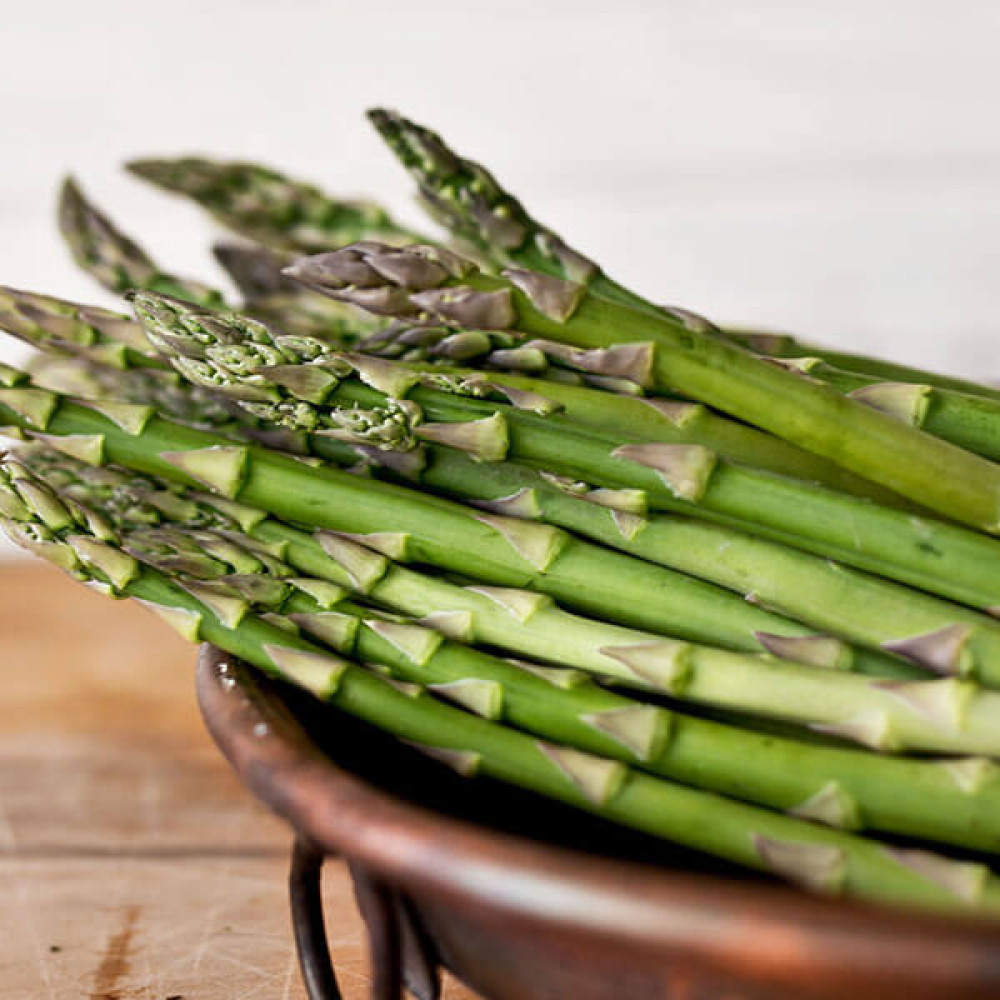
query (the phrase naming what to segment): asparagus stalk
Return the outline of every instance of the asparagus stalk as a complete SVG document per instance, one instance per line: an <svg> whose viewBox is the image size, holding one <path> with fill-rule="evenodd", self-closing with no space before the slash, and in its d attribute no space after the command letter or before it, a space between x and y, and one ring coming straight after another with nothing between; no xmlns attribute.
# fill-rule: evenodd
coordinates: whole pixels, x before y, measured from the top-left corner
<svg viewBox="0 0 1000 1000"><path fill-rule="evenodd" d="M613 491L590 498L637 514L648 508L693 514L813 551L984 609L1000 608L1000 581L994 571L1000 543L967 530L721 461L708 448L685 440L683 425L670 443L631 443L580 428L560 415L543 395L519 396L513 389L504 390L520 407L467 397L465 385L436 380L437 390L424 387L420 374L380 361L329 351L319 342L294 342L240 317L206 312L147 293L137 293L133 305L150 338L187 378L240 399L254 414L296 430L312 432L322 455L336 456L322 442L339 439L389 450L410 450L410 468L419 472L424 461L412 451L421 439L466 450L489 462L509 456ZM355 370L369 385L350 377Z"/></svg>
<svg viewBox="0 0 1000 1000"><path fill-rule="evenodd" d="M297 432L265 424L246 410L225 398L182 380L175 371L145 368L119 370L70 354L46 353L30 358L27 367L33 385L82 399L148 405L167 418L239 441L249 440L292 454L306 454L309 443Z"/></svg>
<svg viewBox="0 0 1000 1000"><path fill-rule="evenodd" d="M428 486L520 516L535 516L634 555L712 581L820 630L872 648L896 651L938 670L951 669L994 682L989 664L1000 661L996 638L998 626L962 609L794 550L713 525L659 516L645 517L592 502L597 499L614 499L579 484L548 480L529 470L506 463L485 466L447 449L431 449L419 479ZM165 412L185 421L217 426L223 433L246 432L245 428L226 428L217 423L211 407L202 417L203 402L169 389L166 401L174 404ZM761 647L746 645L745 632L702 630L687 634L693 638L743 649ZM313 437L311 446L338 461L352 464L358 457L354 450L327 439ZM63 377L73 375L68 382L49 382L50 387L94 396L62 362ZM891 662L857 656L857 668L880 673L892 672ZM22 310L35 317L48 315L26 294ZM787 625L758 623L758 631L784 634ZM309 441L285 441L285 447L301 447ZM719 608L720 619L730 620L731 611ZM62 313L54 312L57 329ZM145 401L140 393L132 401Z"/></svg>
<svg viewBox="0 0 1000 1000"><path fill-rule="evenodd" d="M248 411L183 379L152 349L141 328L132 318L114 312L0 286L0 328L46 353L30 362L35 384L84 399L116 399L131 403L151 405L168 417L238 439L251 438L285 451L300 452L306 447L300 435L288 430L265 427Z"/></svg>
<svg viewBox="0 0 1000 1000"><path fill-rule="evenodd" d="M926 384L892 382L836 368L817 357L788 357L786 367L824 382L852 397L963 448L992 459L1000 458L1000 392L995 400ZM410 362L439 361L442 367L456 364L514 369L514 375L496 375L497 380L516 387L517 367L527 368L535 376L562 372L562 368L551 369L550 363L586 368L596 352L574 351L559 343L511 338L509 334L488 331L458 332L396 323L382 326L359 343L351 344L351 337L340 337L342 346ZM722 418L698 404L683 405L673 400L619 400L604 409L601 426L627 433L630 426L651 422L648 410L654 407L659 419L699 420L715 443L704 442L721 455L750 465L819 482L856 494L861 482L826 461L739 423ZM280 269L292 262L264 249L245 245L222 245L215 251L240 286L254 316L303 333L327 336L339 318L325 316L315 307L318 302L344 305L305 291L289 289L295 284L281 276ZM563 401L567 414L574 416L572 402L582 401L588 393L578 386L561 384L548 394ZM599 386L641 396L644 390L633 382L604 375L587 375ZM607 419L621 413L622 425L610 423ZM603 354L594 358L600 368L607 363ZM590 409L577 405L584 422ZM892 495L885 491L881 501L889 503ZM353 316L348 316L347 324L354 333Z"/></svg>
<svg viewBox="0 0 1000 1000"><path fill-rule="evenodd" d="M505 464L486 466L444 448L431 458L420 477L425 486L456 489L491 510L544 519L632 554L727 586L746 598L760 613L747 615L747 605L707 588L690 588L674 574L662 575L657 583L678 613L672 622L661 615L642 621L649 627L663 629L669 622L675 634L736 650L755 651L766 649L791 658L806 658L808 650L826 649L827 663L881 676L920 676L923 672L881 655L883 650L904 655L917 665L925 661L929 642L910 641L925 634L962 632L957 672L964 676L990 675L982 666L1000 657L1000 626L960 608L860 575L855 582L840 568L797 552L710 526L663 518L644 519L588 500L577 491L556 486L532 471ZM141 509L140 496L150 485L141 479L129 484L111 481L123 490L126 506ZM872 648L853 650L817 638L814 628ZM106 469L87 474L86 487L91 490L108 480ZM273 526L252 526L256 538L273 541ZM352 449L334 444L342 462L350 463L358 457ZM783 601L785 613L807 625L803 626L772 612ZM316 555L316 545L301 556L308 560ZM57 474L63 484L67 457ZM319 572L307 561L302 570Z"/></svg>
<svg viewBox="0 0 1000 1000"><path fill-rule="evenodd" d="M926 838L975 849L996 850L997 836L989 833L991 806L987 789L1000 788L993 780L995 766L980 758L922 761L810 744L701 719L621 697L573 673L547 673L528 664L513 664L452 643L442 643L427 660L413 660L391 644L366 644L367 631L358 632L358 653L366 659L389 666L399 679L490 706L490 711L517 728L602 756L617 759L660 776L834 826L855 827ZM972 794L957 788L955 778L969 772L986 778ZM658 744L664 726L667 745Z"/></svg>
<svg viewBox="0 0 1000 1000"><path fill-rule="evenodd" d="M492 476L481 482L475 466L448 471L458 454L442 454L428 466L426 480L437 487L461 485L471 470L466 494L483 498L485 506L509 509L520 516L528 512L501 499L520 492L534 506L536 492L544 507L567 524L597 539L616 544L642 557L645 553L631 542L643 519L581 499L574 493L552 488L535 475L535 487L526 488L522 481L528 470L504 465L505 476L497 481L498 466L491 467ZM767 612L748 613L747 607L707 588L692 588L675 574L665 574L658 581L662 588L669 586L678 613L671 623L683 635L737 649L752 650L774 648L791 656L795 645L786 641L794 637L806 639L806 647L812 644L812 631ZM156 400L172 417L243 440L249 436L260 438L263 433L242 423L227 427L211 399L207 407L193 386L188 394L169 386L150 395L140 391L130 400L136 404ZM105 375L95 384L93 366L80 367L80 360L55 358L43 371L42 386L92 399L104 397ZM908 675L893 661L858 650L849 659L855 669L879 675ZM976 664L985 651L977 630L970 628L960 662ZM140 390L148 380L146 376L170 374L141 370L112 376L117 389L128 388L134 376L140 376ZM653 628L663 628L670 621L660 613L642 621ZM338 450L337 458L351 465L358 455L349 448ZM664 562L669 562L660 545L651 544L650 551ZM277 440L287 448L300 445L301 440ZM275 441L280 432L270 432L268 440ZM328 450L338 448L335 442L325 442ZM817 607L823 607L822 594L817 594ZM650 531L651 541L655 541L656 531Z"/></svg>
<svg viewBox="0 0 1000 1000"><path fill-rule="evenodd" d="M374 312L413 320L501 329L512 329L590 349L631 343L636 351L636 371L649 373L638 380L675 390L744 419L948 517L992 533L1000 530L1000 467L845 397L828 387L808 382L711 335L696 320L686 322L630 309L589 294L584 286L528 271L509 270L504 278L488 277L469 262L437 248L419 247L397 250L367 243L301 261L289 272L311 287Z"/></svg>
<svg viewBox="0 0 1000 1000"><path fill-rule="evenodd" d="M28 360L28 370L34 385L82 398L112 400L151 405L160 413L173 419L226 434L238 434L247 421L237 421L236 416L247 414L226 401L184 380L174 371L143 367L120 370L70 354L40 353Z"/></svg>
<svg viewBox="0 0 1000 1000"><path fill-rule="evenodd" d="M102 212L86 200L75 183L68 181L61 197L60 216L64 233L81 265L114 291L130 288L171 288L182 299L194 302L221 304L221 294L199 284L160 272L134 241L120 233ZM726 421L706 412L700 414L702 444L726 444L738 460L787 474L823 482L864 495L873 495L872 488L829 463L737 423ZM323 310L309 304L318 300L340 305L305 291L294 297L281 292L280 274L276 278L268 261L229 249L226 255L242 276L242 285L264 281L276 290L269 296L253 300L258 317L286 319L289 305L293 305L293 332L305 332L335 339L341 347L350 343L356 310L346 307ZM576 362L588 368L587 353L598 353L598 367L609 362L608 352L577 352ZM874 495L884 502L895 502L893 495L875 490ZM371 323L358 325L369 336L374 328ZM549 344L549 351L562 345ZM108 260L114 262L114 268L107 267Z"/></svg>
<svg viewBox="0 0 1000 1000"><path fill-rule="evenodd" d="M222 306L221 294L202 285L160 271L132 239L122 234L100 210L86 199L75 182L66 181L60 201L60 218L63 232L81 266L112 290L145 289L156 292L167 288L174 297L197 304ZM228 247L222 254L244 290L257 289L250 300L255 315L263 319L280 319L285 326L291 305L291 332L315 334L346 347L361 334L369 337L381 324L356 320L359 310L305 290L275 271L275 262L239 248ZM690 408L678 419L675 410L657 414L661 432L669 436L677 419L698 420L697 441L741 461L786 475L820 482L892 503L895 498L838 469L835 465L739 423L720 418L701 407L697 414ZM562 355L562 360L587 368L592 361L599 369L614 361L614 352L575 352L576 357L568 357L559 344L539 342L531 347ZM598 396L588 408L581 397L575 409L593 414L597 419L615 415L617 400L602 404ZM616 425L624 429L633 422L648 422L657 418L626 404ZM288 286L299 287L298 296L289 295ZM627 348L623 360L628 365L633 358Z"/></svg>
<svg viewBox="0 0 1000 1000"><path fill-rule="evenodd" d="M891 494L840 470L835 465L744 425L720 417L701 405L671 402L631 400L606 393L548 382L543 387L513 375L490 374L489 378L516 391L546 393L575 422L594 427L603 427L638 440L667 441L702 445L738 461L780 474L822 483L849 492L891 503L902 502ZM157 351L149 344L139 324L122 315L11 288L0 288L0 327L43 350L68 351L91 360L121 368L161 366ZM312 351L326 351L335 331L328 325L323 345L312 345ZM351 336L343 331L339 336L342 342Z"/></svg>
<svg viewBox="0 0 1000 1000"><path fill-rule="evenodd" d="M973 687L954 681L875 681L765 657L750 657L686 643L569 614L535 593L510 588L462 587L392 564L385 556L346 539L324 536L320 541L264 519L251 511L242 518L259 518L252 537L302 570L364 595L368 600L451 629L465 641L479 642L559 665L573 667L666 693L682 700L814 725L818 731L836 733L887 749L993 752L989 725L978 735L939 732L940 720L928 725L926 703L941 700L945 687L954 687L966 719L989 716L993 700L1000 719L1000 695L978 693ZM103 468L89 475L69 466L63 458L27 453L24 462L47 483L57 485L75 500L114 518L124 508L127 518L154 521L158 511L199 507L196 499L152 495L142 484L117 483L108 502L100 498L116 475ZM171 565L193 564L219 547L199 529L191 538L169 528L129 538L126 548L132 555L167 552ZM837 643L798 643L817 664L829 667ZM219 514L209 506L208 515L185 512L200 526L219 520ZM231 572L260 572L260 566L236 563ZM222 536L229 539L240 535L235 523ZM871 719L875 724L858 729L858 720Z"/></svg>
<svg viewBox="0 0 1000 1000"><path fill-rule="evenodd" d="M68 179L60 192L59 217L61 231L77 263L103 286L118 294L138 289L165 293L182 300L205 306L220 308L225 306L224 296L220 291L195 281L169 273L160 268L133 239L119 230L105 213L87 199L75 181ZM253 295L248 304L248 311L266 320L279 320L287 332L319 337L345 347L376 333L385 325L359 310L308 291L281 277L279 264L274 263L278 275L271 279L277 286L268 294ZM245 252L229 246L221 256L240 272L241 288L250 282ZM256 255L254 267L258 276L270 267Z"/></svg>
<svg viewBox="0 0 1000 1000"><path fill-rule="evenodd" d="M999 662L995 630L962 610L884 585L865 588L844 587L853 580L859 584L868 580L797 553L766 545L717 528L682 527L594 504L534 477L525 482L525 472L504 464L502 468L465 464L437 448L421 478L427 485L490 502L521 496L523 504L508 503L505 508L516 513L541 508L550 520L604 542L700 576L706 576L822 629L871 646L895 650L939 670L954 670L993 680L990 664ZM858 666L881 673L891 670L891 664L860 656ZM720 642L717 630L695 632L692 638ZM332 457L333 442L318 438L324 452ZM725 557L701 558L704 549L725 553ZM773 626L757 628L759 632L781 632ZM347 448L346 459L352 463L358 456ZM734 637L725 633L722 644L731 645ZM781 573L769 572L776 565L783 568Z"/></svg>
<svg viewBox="0 0 1000 1000"><path fill-rule="evenodd" d="M616 822L766 872L773 873L817 890L918 905L991 912L1000 908L1000 887L987 867L925 852L889 847L854 835L665 781L622 763L546 742L441 702L419 686L400 687L258 616L247 614L234 627L164 574L144 566L114 547L102 526L85 512L72 510L10 464L4 469L3 522L17 542L108 593L141 600L189 639L209 641L265 671L291 681L337 707L418 746L466 774L484 774L548 796Z"/></svg>
<svg viewBox="0 0 1000 1000"><path fill-rule="evenodd" d="M759 459L763 465L769 462L778 472L796 471L807 476L823 472L818 463L801 464L797 458L772 447L776 442L763 435L740 432L738 424L723 425L707 411L694 407L670 407L652 408L605 394L564 392L572 387L556 386L549 393L563 406L571 406L568 416L594 424L605 420L611 428L625 430L631 422L637 423L635 438L705 446L724 444L734 454L742 450L744 457ZM0 325L29 342L46 349L59 348L101 361L107 359L118 367L157 365L148 343L138 344L141 331L118 315L12 289L0 290ZM505 383L516 391L519 384L530 392L530 385L508 376ZM663 498L672 503L670 493L656 479L653 486ZM317 353L328 350L326 345L307 342L308 350ZM259 339L267 333L255 326L253 335ZM838 485L851 485L841 476L837 476ZM177 309L176 304L163 304L163 309ZM301 342L284 340L288 345ZM193 313L189 321L198 322ZM623 469L627 463L615 463Z"/></svg>
<svg viewBox="0 0 1000 1000"><path fill-rule="evenodd" d="M669 307L658 306L610 278L597 264L566 244L563 239L539 222L480 164L457 155L435 133L390 110L373 109L368 117L395 155L417 181L421 197L433 216L455 235L474 245L497 272L509 267L524 268L587 285L594 294L632 308L654 312L676 312ZM972 382L876 359L805 344L792 337L735 329L717 330L725 338L759 353L785 358L811 355L848 371L882 380L922 383L1000 400L1000 390Z"/></svg>
<svg viewBox="0 0 1000 1000"><path fill-rule="evenodd" d="M387 665L403 680L418 683L489 718L501 718L534 734L667 777L844 828L869 827L990 851L1000 845L1000 782L994 765L978 760L922 762L884 757L754 733L634 701L596 686L574 670L561 671L498 659L441 637L449 613L434 611L435 632L411 623L380 619L376 611L343 600L344 591L329 582L355 587L339 562L303 533L287 527L268 543L242 530L235 517L187 492L168 492L116 470L87 468L44 449L28 448L17 453L19 480L44 484L67 506L107 516L128 554L167 574L184 573L186 590L235 624L251 611L282 615L284 625L365 662ZM417 573L391 566L367 593L367 599L398 608L406 604L387 598L387 577ZM313 549L307 562L320 571L317 578L294 576L296 549ZM262 512L239 510L240 521L259 525L268 521ZM187 519L163 529L165 513ZM448 593L439 608L451 607ZM463 640L483 637L464 632Z"/></svg>
<svg viewBox="0 0 1000 1000"><path fill-rule="evenodd" d="M476 642L617 680L627 686L662 692L681 701L792 722L882 751L912 750L995 755L1000 744L994 734L1000 697L955 680L874 680L764 656L747 656L689 644L571 615L529 592L506 588L458 587L387 564L385 558L342 539L325 547L338 569L313 554L294 557L299 566L310 557L312 570L325 579L364 595L366 599L429 622L467 642ZM188 558L197 559L199 545L209 544L201 531L188 547ZM265 532L272 544L292 543L282 530ZM815 646L805 652L822 666L829 652ZM169 545L170 532L157 535L157 545ZM359 568L364 566L365 584L358 583Z"/></svg>
<svg viewBox="0 0 1000 1000"><path fill-rule="evenodd" d="M193 303L217 307L224 305L222 294L206 285L163 272L133 240L119 231L108 217L86 198L76 182L69 178L62 187L59 209L60 226L77 262L110 290L119 292L134 288L161 291ZM281 275L281 266L292 261L238 246L228 246L217 251L249 299L251 311L262 320L278 321L294 333L321 337L342 347L352 347L361 336L370 337L384 329L384 323L361 319L359 310L303 289ZM819 359L810 359L809 369L824 381L852 394L873 406L900 416L938 436L989 457L1000 457L998 410L989 402L945 392L933 395L928 388L865 388L875 381L830 368L821 372ZM750 429L711 415L702 417L743 462L826 483L855 492L866 492L858 481L825 462ZM536 350L563 346L541 343L529 345ZM763 451L764 462L757 461L757 451Z"/></svg>
<svg viewBox="0 0 1000 1000"><path fill-rule="evenodd" d="M165 190L192 198L225 227L275 250L302 253L311 253L363 239L374 238L389 242L411 242L416 236L391 218L381 206L366 200L347 201L330 199L314 186L292 179L269 168L252 163L215 161L197 156L177 159L157 158L137 159L125 165L131 173Z"/></svg>
<svg viewBox="0 0 1000 1000"><path fill-rule="evenodd" d="M133 173L169 191L193 198L228 228L277 251L314 253L337 249L346 243L371 238L391 243L423 238L390 221L387 227L385 211L363 202L361 212L352 214L349 203L334 199L312 187L255 164L230 164L196 158L138 160L128 166ZM454 234L475 244L494 267L524 266L560 277L593 275L592 290L635 307L655 308L650 302L623 288L534 220L480 165L455 157L434 134L391 112L373 111L371 120L421 185L426 205ZM1000 390L973 382L877 359L807 344L785 335L726 327L724 336L757 352L778 357L817 356L843 369L883 380L922 383L1000 400ZM526 234L519 245L508 246L519 224ZM300 301L283 298L283 308L299 309ZM451 175L455 163L462 168Z"/></svg>
<svg viewBox="0 0 1000 1000"><path fill-rule="evenodd" d="M506 462L486 465L450 449L431 449L419 480L424 486L515 516L541 520L608 546L732 590L754 604L805 623L824 634L835 635L862 647L894 653L938 672L974 676L991 685L999 682L996 664L1000 662L1000 626L988 616L803 551L718 525L675 515L638 515L606 507L587 498L594 494L584 484L553 481L534 470ZM886 662L858 659L857 669L885 674ZM944 667L960 646L957 660Z"/></svg>
<svg viewBox="0 0 1000 1000"><path fill-rule="evenodd" d="M162 361L143 333L142 328L130 317L98 307L84 305L0 285L0 328L41 350L75 354L97 364L117 369L154 368L169 371L169 365Z"/></svg>
<svg viewBox="0 0 1000 1000"><path fill-rule="evenodd" d="M804 357L815 357L841 371L873 380L919 384L987 399L1000 401L1000 389L981 383L884 360L804 343L789 335L731 327L725 329L726 337L757 353L780 359L792 360Z"/></svg>
<svg viewBox="0 0 1000 1000"><path fill-rule="evenodd" d="M925 384L887 382L841 370L815 357L789 359L786 363L791 370L801 372L804 376L821 381L870 406L902 421L975 453L995 460L1000 458L1000 397L992 399Z"/></svg>
<svg viewBox="0 0 1000 1000"><path fill-rule="evenodd" d="M782 619L701 581L581 541L555 528L475 510L401 486L366 478L327 466L316 468L299 460L159 418L150 407L101 401L79 401L31 386L12 368L0 370L8 389L0 390L0 424L37 435L90 462L102 460L247 503L287 521L359 535L390 535L395 559L430 565L496 585L532 588L567 606L647 630L713 642L713 637L737 648L763 650L758 633L812 634L791 622L775 630Z"/></svg>
<svg viewBox="0 0 1000 1000"><path fill-rule="evenodd" d="M728 462L873 500L888 506L914 508L894 494L849 473L830 462L744 424L721 417L703 405L676 399L642 398L608 393L584 386L545 381L519 374L404 361L396 364L413 373L425 387L437 387L479 398L493 396L515 400L539 394L555 404L561 424L628 441L702 446Z"/></svg>

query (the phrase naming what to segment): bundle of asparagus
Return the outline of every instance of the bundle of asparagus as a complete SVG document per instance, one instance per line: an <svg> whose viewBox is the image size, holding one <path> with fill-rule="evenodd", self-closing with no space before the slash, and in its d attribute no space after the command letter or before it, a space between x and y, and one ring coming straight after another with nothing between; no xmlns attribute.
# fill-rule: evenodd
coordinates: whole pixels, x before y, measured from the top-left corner
<svg viewBox="0 0 1000 1000"><path fill-rule="evenodd" d="M79 265L131 304L123 313L15 289L0 289L0 327L38 348L26 371L0 367L0 424L23 443L0 463L0 517L12 539L111 597L140 600L192 641L209 641L472 777L478 772L818 891L976 912L1000 910L1000 884L987 866L1000 836L1000 540L1000 393L985 386L750 331L721 329L687 310L656 305L616 282L537 220L482 167L453 153L438 136L393 113L374 111L371 120L415 178L445 240L412 234L372 202L343 202L261 166L194 159L135 161L133 173L195 199L246 242L216 248L244 299L237 310L217 288L166 271L68 181L60 194L60 226Z"/></svg>

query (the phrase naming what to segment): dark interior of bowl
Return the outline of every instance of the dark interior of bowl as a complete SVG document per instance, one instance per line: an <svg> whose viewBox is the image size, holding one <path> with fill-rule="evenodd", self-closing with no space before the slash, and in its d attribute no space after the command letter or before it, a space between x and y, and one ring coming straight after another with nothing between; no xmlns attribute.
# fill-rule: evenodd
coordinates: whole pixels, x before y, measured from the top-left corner
<svg viewBox="0 0 1000 1000"><path fill-rule="evenodd" d="M764 881L763 877L662 840L612 824L593 815L486 777L468 779L372 727L287 685L277 684L275 689L315 743L339 766L394 796L448 816L484 825L496 830L592 854L696 872L710 872L748 881Z"/></svg>

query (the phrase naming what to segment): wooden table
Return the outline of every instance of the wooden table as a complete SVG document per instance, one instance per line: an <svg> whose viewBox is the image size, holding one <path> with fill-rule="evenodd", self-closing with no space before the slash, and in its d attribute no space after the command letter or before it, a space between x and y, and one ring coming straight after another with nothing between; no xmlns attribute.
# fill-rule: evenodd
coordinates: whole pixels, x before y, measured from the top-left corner
<svg viewBox="0 0 1000 1000"><path fill-rule="evenodd" d="M0 993L3 1000L297 1000L303 998L291 940L285 885L290 832L242 789L202 729L193 692L194 650L139 606L99 597L45 565L8 564L0 568ZM361 1000L368 992L365 941L345 869L332 862L324 870L329 936L345 997ZM474 1000L472 993L449 981L444 992L447 1000Z"/></svg>

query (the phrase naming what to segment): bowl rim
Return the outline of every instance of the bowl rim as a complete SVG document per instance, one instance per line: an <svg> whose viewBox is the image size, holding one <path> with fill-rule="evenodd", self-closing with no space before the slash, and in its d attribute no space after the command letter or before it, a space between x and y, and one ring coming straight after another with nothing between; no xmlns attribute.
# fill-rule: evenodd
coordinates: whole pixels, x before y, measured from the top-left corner
<svg viewBox="0 0 1000 1000"><path fill-rule="evenodd" d="M801 981L803 977L855 975L859 982L890 976L894 989L909 981L921 997L930 983L953 984L960 970L966 985L1000 990L1000 922L973 916L916 911L857 901L816 897L794 888L734 880L592 855L495 830L399 799L341 768L322 753L268 683L227 653L206 644L200 650L197 674L197 698L209 732L245 784L263 802L321 848L361 863L391 883L455 909L490 910L506 919L559 928L560 934L614 942L620 950L647 957L682 951L707 964L738 969L742 975L769 981Z"/></svg>

